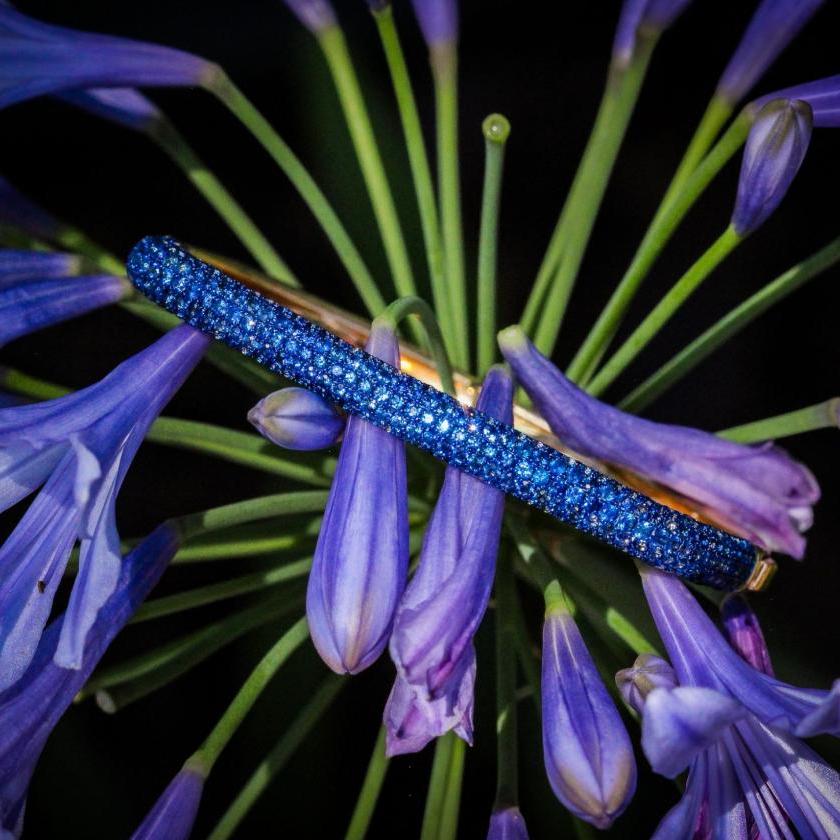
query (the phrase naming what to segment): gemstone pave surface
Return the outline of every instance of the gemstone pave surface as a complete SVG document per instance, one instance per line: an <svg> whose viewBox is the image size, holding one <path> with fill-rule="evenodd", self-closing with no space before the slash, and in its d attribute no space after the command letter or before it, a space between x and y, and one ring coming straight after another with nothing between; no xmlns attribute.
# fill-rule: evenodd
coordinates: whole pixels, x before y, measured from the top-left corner
<svg viewBox="0 0 840 840"><path fill-rule="evenodd" d="M721 589L737 589L745 584L755 565L756 549L747 541L702 523L658 503L554 449L482 413L461 405L457 400L401 372L195 258L170 238L146 237L132 249L127 265L130 279L142 293L189 324L250 357L263 366L315 392L349 412L359 416L469 474L642 561L695 582Z"/></svg>

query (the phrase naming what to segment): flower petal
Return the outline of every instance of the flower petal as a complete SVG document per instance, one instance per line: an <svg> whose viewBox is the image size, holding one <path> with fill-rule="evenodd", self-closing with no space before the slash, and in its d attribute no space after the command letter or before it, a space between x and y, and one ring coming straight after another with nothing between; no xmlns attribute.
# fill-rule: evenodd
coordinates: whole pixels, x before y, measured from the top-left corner
<svg viewBox="0 0 840 840"><path fill-rule="evenodd" d="M131 836L131 840L188 840L191 834L202 796L205 777L195 770L185 767L174 777L136 831Z"/></svg>

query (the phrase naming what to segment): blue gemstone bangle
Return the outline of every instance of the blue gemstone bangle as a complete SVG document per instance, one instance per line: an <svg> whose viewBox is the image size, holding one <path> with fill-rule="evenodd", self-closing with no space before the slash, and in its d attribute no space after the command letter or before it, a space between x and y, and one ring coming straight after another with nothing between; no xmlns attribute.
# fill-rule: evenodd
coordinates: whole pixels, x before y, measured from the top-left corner
<svg viewBox="0 0 840 840"><path fill-rule="evenodd" d="M763 580L765 564L751 543L661 504L557 450L481 412L461 405L456 399L396 369L193 256L171 238L147 237L134 247L126 264L131 281L143 294L195 328L227 344L272 371L314 391L351 414L357 415L461 470L639 560L692 581L719 589L736 590Z"/></svg>

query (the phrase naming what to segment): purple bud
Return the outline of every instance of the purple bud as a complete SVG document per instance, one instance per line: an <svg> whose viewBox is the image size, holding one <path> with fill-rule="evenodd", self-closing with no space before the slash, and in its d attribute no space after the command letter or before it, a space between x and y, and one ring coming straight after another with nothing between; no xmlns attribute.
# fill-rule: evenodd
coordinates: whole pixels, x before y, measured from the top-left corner
<svg viewBox="0 0 840 840"><path fill-rule="evenodd" d="M524 819L518 807L510 806L498 810L494 810L491 816L487 840L528 840L528 834Z"/></svg>
<svg viewBox="0 0 840 840"><path fill-rule="evenodd" d="M617 708L611 699L573 619L567 611L552 605L547 609L543 633L542 699L543 750L547 775L556 796L575 815L601 829L608 828L624 810L632 797L636 786L636 768L632 745Z"/></svg>
<svg viewBox="0 0 840 840"><path fill-rule="evenodd" d="M185 766L173 779L135 832L131 835L131 840L186 840L190 837L202 796L205 776L196 769Z"/></svg>
<svg viewBox="0 0 840 840"><path fill-rule="evenodd" d="M812 114L810 106L801 100L774 100L761 108L750 131L743 157L732 224L739 235L744 236L754 231L769 217L782 201L805 157L812 131Z"/></svg>
<svg viewBox="0 0 840 840"><path fill-rule="evenodd" d="M613 60L620 66L627 66L632 59L639 35L656 35L667 29L692 0L624 0L613 44Z"/></svg>
<svg viewBox="0 0 840 840"><path fill-rule="evenodd" d="M425 40L430 49L455 42L458 37L458 6L456 0L412 0L415 13Z"/></svg>
<svg viewBox="0 0 840 840"><path fill-rule="evenodd" d="M648 653L639 655L631 668L623 669L617 672L615 681L620 693L626 704L641 714L647 697L655 688L664 688L671 689L677 687L677 679L673 669L667 661L653 654Z"/></svg>
<svg viewBox="0 0 840 840"><path fill-rule="evenodd" d="M328 403L319 396L306 389L298 387L289 387L274 392L261 400L248 412L248 420L263 437L282 447L294 450L309 451L328 448L337 442L344 428L344 418Z"/></svg>
<svg viewBox="0 0 840 840"><path fill-rule="evenodd" d="M742 595L736 593L728 596L721 605L722 616L727 637L731 645L741 656L746 661L756 669L770 676L774 675L769 653L758 619L748 602Z"/></svg>
<svg viewBox="0 0 840 840"><path fill-rule="evenodd" d="M719 81L716 94L734 105L743 97L819 8L825 0L763 0L754 14L737 48Z"/></svg>
<svg viewBox="0 0 840 840"><path fill-rule="evenodd" d="M814 128L831 127L840 127L840 74L814 81L793 86L762 97L753 102L751 107L758 108L773 100L780 99L801 100L807 103L811 107L813 115L813 124Z"/></svg>
<svg viewBox="0 0 840 840"><path fill-rule="evenodd" d="M337 19L333 8L327 0L285 0L286 4L304 26L312 32L316 34L330 27L337 25Z"/></svg>

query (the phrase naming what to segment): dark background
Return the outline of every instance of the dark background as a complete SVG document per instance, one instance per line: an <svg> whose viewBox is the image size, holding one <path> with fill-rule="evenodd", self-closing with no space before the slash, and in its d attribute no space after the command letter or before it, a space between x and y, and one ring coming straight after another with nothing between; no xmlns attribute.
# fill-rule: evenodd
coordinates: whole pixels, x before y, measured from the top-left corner
<svg viewBox="0 0 840 840"><path fill-rule="evenodd" d="M463 193L469 264L474 263L483 153L480 122L492 110L511 119L500 243L500 320L516 320L583 148L600 96L619 3L546 4L488 0L463 3L462 116ZM309 165L380 278L387 273L331 83L315 44L279 2L52 2L20 2L25 11L53 22L165 43L199 53L222 64ZM71 710L50 741L34 782L27 815L28 837L127 837L185 758L199 743L277 629L245 638L180 681L110 718L87 703ZM167 232L230 256L246 257L236 240L167 160L143 137L42 99L0 114L3 174L33 198L121 255L145 233ZM584 263L556 356L567 362L626 266L754 5L716 0L694 3L659 45ZM840 274L836 267L750 327L650 408L649 417L714 430L797 408L838 394L837 286ZM803 168L778 213L717 272L609 394L616 399L731 306L838 234L840 169L835 132L817 130ZM358 791L390 679L387 664L356 678L247 819L239 836L341 837ZM283 177L247 133L204 93L180 90L151 93L250 212L310 290L360 312L358 301L315 223ZM826 683L838 670L836 607L840 443L835 429L786 440L789 450L812 467L823 488L805 564L783 559L781 575L757 605L782 677ZM166 516L271 491L278 485L260 474L149 445L141 452L119 499L122 533L140 535ZM153 339L154 331L125 314L108 310L4 347L0 361L69 386L86 385ZM248 720L211 777L195 836L204 835L313 690L323 671L308 650L298 654ZM386 68L362 0L337 0L393 182L417 267L423 265L419 229ZM631 326L723 228L731 211L738 169L734 162L709 190L660 260L634 306ZM467 758L460 836L483 837L494 786L492 632L481 629L476 745ZM840 7L828 3L760 83L756 94L836 72ZM431 751L392 764L371 835L417 834ZM564 836L572 829L542 779L539 734L530 706L522 705L523 805L533 837ZM167 413L242 427L252 396L204 365L172 403ZM645 772L636 800L612 834L623 837L647 837L675 793L673 786ZM423 48L404 0L396 9L423 114L430 126L432 101ZM133 652L218 615L212 608L187 619L153 622L124 634L120 650ZM197 584L200 572L171 571L160 591ZM241 572L237 562L206 569L206 578Z"/></svg>

